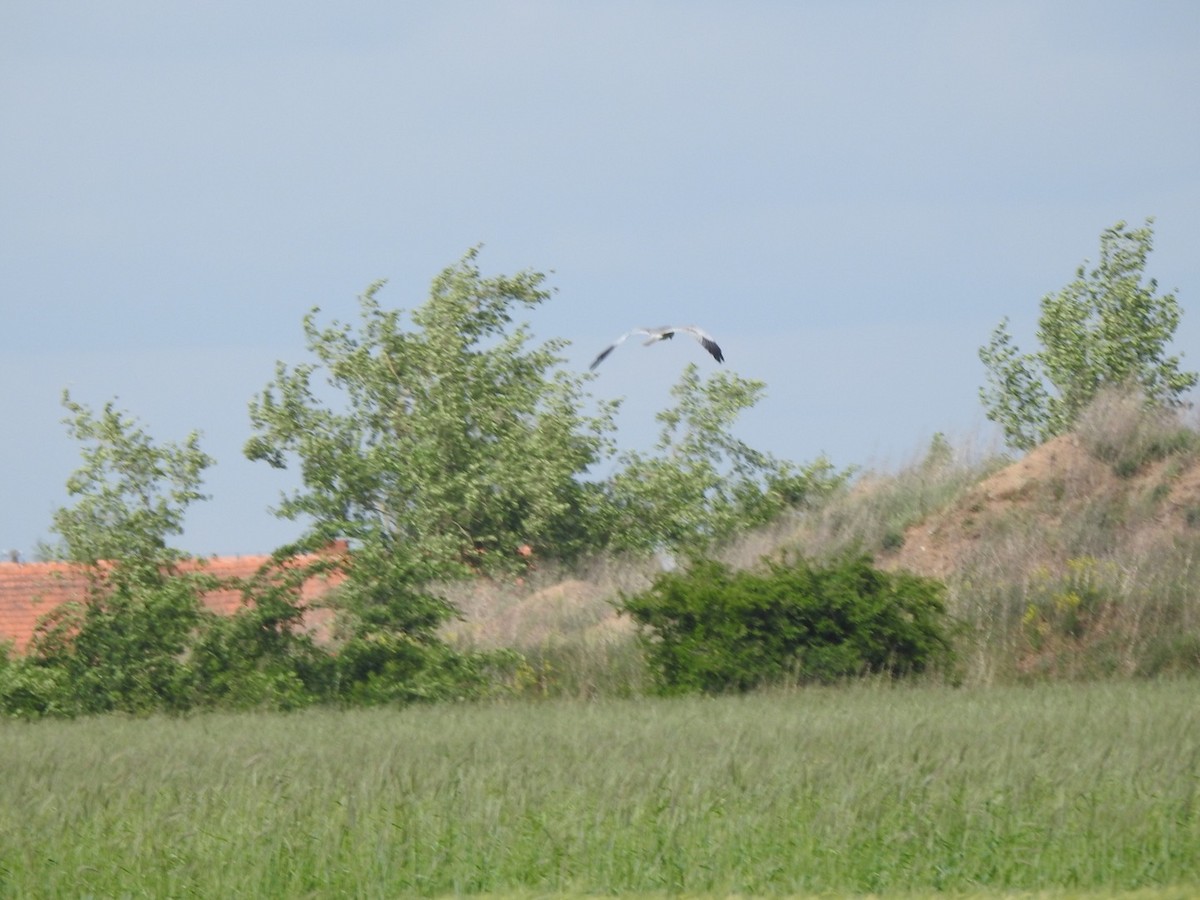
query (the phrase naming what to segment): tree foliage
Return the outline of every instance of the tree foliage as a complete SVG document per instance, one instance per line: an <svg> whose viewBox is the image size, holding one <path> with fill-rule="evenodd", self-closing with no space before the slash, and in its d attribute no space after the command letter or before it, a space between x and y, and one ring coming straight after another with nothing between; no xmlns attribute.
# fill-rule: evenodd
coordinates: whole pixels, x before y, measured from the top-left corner
<svg viewBox="0 0 1200 900"><path fill-rule="evenodd" d="M156 444L138 422L109 403L98 414L64 394L68 433L81 444L82 466L69 477L66 488L74 503L55 512L53 524L62 541L56 552L86 576L83 597L55 608L40 620L26 656L0 661L0 710L23 715L179 711L205 706L290 708L329 697L334 680L328 652L317 648L302 628L301 588L309 569L270 562L250 579L217 578L168 544L171 537L180 534L188 505L201 499L202 472L214 461L199 448L199 435L193 432L181 443ZM216 590L241 590L247 602L234 615L218 616L203 606L203 594Z"/></svg>
<svg viewBox="0 0 1200 900"><path fill-rule="evenodd" d="M825 495L845 480L824 458L803 469L752 448L732 435L732 426L742 412L754 406L763 394L765 384L722 371L702 381L694 364L689 365L671 392L677 405L656 415L662 427L654 456L631 451L622 456L621 467L608 484L611 543L618 549L647 551L664 546L676 551L699 552L741 530L764 524L784 511Z"/></svg>
<svg viewBox="0 0 1200 900"><path fill-rule="evenodd" d="M72 503L53 517L62 556L87 571L87 595L43 618L26 657L0 656L0 710L29 714L177 710L206 706L292 708L315 702L381 703L471 697L486 693L497 670L515 665L513 653L461 653L442 640L441 628L457 611L436 588L449 579L525 568L529 544L542 556L566 561L604 548L643 553L665 547L688 556L827 493L844 480L824 459L804 469L755 450L733 436L733 422L762 396L763 384L721 372L704 381L690 365L673 391L676 405L657 416L664 429L654 454L624 453L613 478L589 481L589 468L613 455L613 417L619 401L593 403L583 388L590 377L563 370L562 339L536 344L516 313L535 308L550 297L540 273L483 277L473 250L435 277L426 301L411 311L382 307L378 282L360 298L357 323L319 322L316 308L302 320L311 361L276 365L275 377L249 404L253 434L244 449L248 458L298 470L300 486L280 499L278 514L304 523L304 534L250 579L218 579L171 547L212 463L194 432L181 443L156 444L135 420L108 403L99 414L63 395L69 434L82 444L83 465L67 480ZM307 578L336 573L338 586L323 599L338 612L332 643L318 643L303 630ZM232 616L215 616L202 603L206 592L240 590L246 602ZM349 553L297 553L322 550L333 541L348 541Z"/></svg>
<svg viewBox="0 0 1200 900"><path fill-rule="evenodd" d="M243 709L294 709L332 698L335 690L336 664L327 647L322 647L305 631L303 589L306 580L333 569L335 560L328 558L304 564L282 559L269 561L248 579L228 579L226 586L240 588L245 602L232 614L206 618L206 627L197 633L187 659L193 681L194 704L198 706Z"/></svg>
<svg viewBox="0 0 1200 900"><path fill-rule="evenodd" d="M283 468L298 460L303 487L284 499L278 510L285 517L311 520L310 538L320 542L342 537L402 563L398 570L424 581L512 563L516 548L525 543L568 550L586 542L577 510L585 491L578 478L607 448L613 407L606 404L594 418L581 414L582 377L559 370L561 339L531 347L528 326L512 324L514 309L536 307L548 298L541 274L529 272L490 278L481 277L474 250L435 278L427 301L411 313L411 328L406 328L401 309L384 309L376 299L384 283L374 284L360 299L359 327L338 323L319 327L314 309L303 321L309 349L318 361L289 368L280 362L273 383L250 404L255 435L246 446L246 456ZM329 390L321 391L313 382L320 370Z"/></svg>
<svg viewBox="0 0 1200 900"><path fill-rule="evenodd" d="M157 445L138 423L108 401L98 415L65 392L61 401L70 414L64 421L70 437L80 443L83 465L68 478L67 489L75 504L55 511L52 528L62 539L62 556L71 561L91 566L103 561L124 563L152 577L180 555L168 547L168 539L182 533L185 511L191 503L208 498L200 490L203 472L215 461L199 448L199 433L193 432L180 444Z"/></svg>
<svg viewBox="0 0 1200 900"><path fill-rule="evenodd" d="M1088 404L1103 387L1137 387L1151 403L1170 406L1181 404L1181 396L1197 384L1198 373L1181 371L1179 357L1166 354L1166 350L1182 314L1174 293L1157 294L1156 280L1143 281L1147 258L1152 249L1152 219L1140 228L1129 228L1121 221L1101 234L1099 264L1090 272L1081 264L1075 280L1057 293L1043 297L1037 337L1043 348L1036 353L1021 353L1012 341L1006 318L997 326L988 345L978 351L988 373L988 384L979 391L989 419L1003 426L1009 445L1025 450L1070 429Z"/></svg>
<svg viewBox="0 0 1200 900"><path fill-rule="evenodd" d="M560 369L562 339L533 346L527 324L514 324L515 311L535 308L550 297L540 273L483 277L474 250L435 277L427 300L406 317L403 309L385 309L377 299L384 283L373 284L360 299L358 324L318 325L316 308L303 320L307 344L316 361L291 367L279 363L274 381L250 403L255 434L246 445L246 456L281 468L298 463L302 486L281 501L279 515L309 521L305 542L311 548L339 538L352 542L338 599L342 642L337 655L337 690L356 701L434 698L478 689L476 662L447 648L436 630L457 611L428 587L435 581L520 567L518 548L527 543L564 558L596 544L586 510L597 490L579 477L608 450L614 404L602 404L595 417L582 414L583 378Z"/></svg>
<svg viewBox="0 0 1200 900"><path fill-rule="evenodd" d="M199 434L191 433L182 444L156 444L137 422L108 402L99 414L64 393L63 404L71 415L64 421L71 436L82 444L83 465L68 478L67 489L75 503L54 513L54 530L62 537L62 557L80 566L88 577L84 601L63 606L42 620L33 639L28 665L43 670L42 678L25 673L25 682L53 690L41 701L50 708L77 712L128 711L183 708L191 702L190 674L185 656L193 636L207 616L199 597L214 582L199 572L181 573L176 566L181 554L169 547L168 538L181 532L187 505L201 498L202 473L213 460L199 448Z"/></svg>

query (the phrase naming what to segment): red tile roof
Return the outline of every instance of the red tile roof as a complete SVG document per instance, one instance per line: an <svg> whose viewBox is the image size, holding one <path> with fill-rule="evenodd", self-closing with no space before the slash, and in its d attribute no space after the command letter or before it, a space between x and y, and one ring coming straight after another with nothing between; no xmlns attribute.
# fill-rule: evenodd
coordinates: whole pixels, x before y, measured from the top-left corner
<svg viewBox="0 0 1200 900"><path fill-rule="evenodd" d="M86 595L87 576L82 567L66 562L44 562L26 563L0 562L0 644L11 641L16 652L21 653L27 648L40 618L65 602L83 600ZM327 637L332 615L332 610L312 605L342 579L339 573L311 577L301 589L301 599L306 605L303 623L305 630ZM271 557L263 556L214 557L193 560L183 564L186 570L198 570L222 578L251 578ZM225 589L206 593L202 599L207 608L220 614L232 614L246 602L240 590ZM344 546L334 548L335 552L344 552ZM300 563L312 558L299 557Z"/></svg>

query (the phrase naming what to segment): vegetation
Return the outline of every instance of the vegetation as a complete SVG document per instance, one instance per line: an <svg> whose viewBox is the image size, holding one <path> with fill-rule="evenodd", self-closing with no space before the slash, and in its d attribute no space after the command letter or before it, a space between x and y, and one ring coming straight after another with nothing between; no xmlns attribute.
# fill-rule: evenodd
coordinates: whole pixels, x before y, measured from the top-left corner
<svg viewBox="0 0 1200 900"><path fill-rule="evenodd" d="M584 378L557 371L556 342L533 349L509 312L545 300L540 275L482 279L471 255L440 275L409 332L367 292L360 327L305 325L319 364L285 368L254 402L251 457L301 468L304 486L279 511L306 523L304 538L246 581L220 582L169 547L210 463L194 436L162 446L110 403L98 414L64 396L69 433L83 445L83 465L67 483L74 504L55 515L61 555L90 573L85 598L45 618L27 655L0 654L0 711L7 717L87 716L79 721L0 724L0 896L585 894L1094 896L1183 897L1200 893L1200 754L1194 678L1200 667L1200 440L1169 389L1185 381L1101 378L1058 442L1032 451L1015 470L1004 457L969 458L937 434L920 460L896 473L837 473L824 459L803 468L754 451L732 437L735 417L761 397L761 383L686 369L654 454L624 454L613 478L588 482L587 466L609 451L609 406L582 416ZM302 584L316 573L341 576L334 639L318 643L302 632ZM1121 284L1163 336L1171 304L1127 278ZM200 599L214 587L240 589L247 602L233 617L208 614ZM536 485L517 462L565 453ZM1016 431L1032 436L1068 407L1049 405ZM292 555L339 538L353 542L350 554ZM1093 280L1121 271L1117 242ZM909 567L942 571L941 581L909 574ZM1149 243L1148 229L1115 237ZM1015 366L1010 388L1034 370Z"/></svg>
<svg viewBox="0 0 1200 900"><path fill-rule="evenodd" d="M517 547L527 543L569 551L588 545L587 519L575 511L589 506L589 487L579 479L607 448L613 405L603 404L595 418L579 412L584 377L557 371L562 339L531 348L527 326L513 326L514 309L535 307L549 299L540 274L524 272L512 277L483 278L473 252L435 278L428 301L410 314L414 330L404 330L403 309L383 309L377 297L384 284L373 285L360 299L360 325L317 326L315 309L303 321L309 348L318 361L289 368L280 362L274 382L251 403L250 412L256 435L246 445L246 456L281 468L298 459L303 487L280 504L279 514L309 522L309 542L318 545L344 538L375 559L396 560L389 567L375 564L349 573L353 584L369 591L392 584L404 585L513 566ZM312 384L319 371L341 402L336 403ZM435 621L450 613L428 609Z"/></svg>
<svg viewBox="0 0 1200 900"><path fill-rule="evenodd" d="M182 657L205 614L199 598L210 579L177 570L180 555L167 546L169 536L180 534L186 506L200 498L201 473L213 462L199 447L199 436L193 432L182 444L156 445L137 422L108 403L98 415L64 393L63 404L70 414L65 421L70 434L82 443L83 466L69 477L66 488L76 503L55 513L54 528L62 539L61 555L86 571L87 587L83 602L61 606L42 619L22 671L0 680L0 699L5 707L20 712L93 713L113 711L136 712L187 707L191 697L190 673Z"/></svg>
<svg viewBox="0 0 1200 900"><path fill-rule="evenodd" d="M1200 589L1200 496L1196 480L1200 458L1198 433L1179 412L1145 404L1140 396L1116 390L1101 393L1082 415L1076 432L1027 456L1018 467L999 468L995 459L957 461L931 468L928 457L895 474L867 473L853 489L841 492L821 508L792 519L786 530L770 533L768 545L747 536L756 553L781 544L802 547L809 558L826 559L856 548L867 549L885 569L910 567L942 576L947 613L963 626L953 640L965 682L977 684L1067 678L1156 677L1200 672ZM748 555L734 547L731 556Z"/></svg>
<svg viewBox="0 0 1200 900"><path fill-rule="evenodd" d="M608 545L612 550L644 552L666 547L680 553L695 555L729 540L735 533L768 523L786 511L817 504L844 483L850 473L838 473L824 457L803 468L755 450L733 436L730 430L739 413L756 405L766 385L723 372L701 382L696 365L690 364L671 393L678 405L657 414L663 427L654 455L627 452L608 487L610 504L600 514L610 517Z"/></svg>
<svg viewBox="0 0 1200 900"><path fill-rule="evenodd" d="M665 693L745 691L765 684L786 682L828 682L861 675L901 676L950 666L953 656L940 583L904 573L892 574L876 570L865 556L849 556L822 567L799 560L789 563L768 561L763 572L732 572L728 566L712 561L701 561L684 572L662 574L647 592L624 599L621 608L645 629L647 657L659 690Z"/></svg>
<svg viewBox="0 0 1200 900"><path fill-rule="evenodd" d="M55 517L68 559L90 568L90 588L85 602L58 610L44 621L29 657L0 667L0 709L27 714L184 709L212 705L292 707L323 701L372 703L476 697L491 691L495 675L524 669L512 653L480 654L452 647L442 633L458 611L444 596L446 586L458 579L511 576L528 569L532 545L541 559L565 564L602 551L648 554L661 548L699 552L736 532L827 494L843 479L823 460L805 470L754 450L729 434L734 418L761 396L762 384L723 374L704 383L691 366L674 392L679 406L660 414L665 433L657 456L626 455L617 474L605 483L586 480L587 470L611 452L613 402L599 403L596 415L583 414L587 377L562 370L561 339L531 347L528 325L514 324L515 310L535 308L550 297L539 272L484 278L473 251L434 279L428 300L410 314L380 305L378 283L360 299L360 323L318 326L316 308L303 321L314 363L277 366L275 379L249 405L254 434L244 452L275 467L299 466L303 486L282 501L277 513L304 523L306 532L252 580L220 584L167 547L189 503L200 499L200 473L211 463L192 434L184 445L157 447L139 427L109 404L100 420L69 401L71 435L91 445L70 488L81 500ZM318 648L299 628L304 610L299 591L306 577L337 570L340 585L327 601L338 613L334 644ZM201 595L218 587L243 591L248 603L233 619L218 620L204 611ZM319 551L334 541L350 542L350 554L325 555L306 567L297 565L296 550Z"/></svg>
<svg viewBox="0 0 1200 900"><path fill-rule="evenodd" d="M301 567L284 554L249 579L217 579L167 546L167 537L179 532L186 505L199 498L199 474L210 463L193 433L184 444L155 445L135 421L108 404L100 416L64 396L70 432L84 443L84 464L67 483L76 505L57 512L54 525L63 538L62 557L80 566L88 578L81 602L64 604L44 616L24 658L0 657L0 711L20 715L175 712L214 706L293 708L317 702L375 702L473 697L488 690L483 668L491 660L452 650L435 632L450 606L414 588L384 597L351 623L351 634L336 646L318 646L302 629L301 588L305 579L343 565L338 556L326 556ZM225 618L205 610L201 595L215 589L240 590L248 601L237 614ZM373 561L365 553L354 560L360 571Z"/></svg>
<svg viewBox="0 0 1200 900"><path fill-rule="evenodd" d="M865 472L812 507L793 511L762 528L738 534L712 557L726 564L728 576L761 570L761 559L785 553L819 569L866 552L887 572L920 571L940 578L956 663L953 677L969 685L1092 679L1173 677L1200 674L1200 505L1198 433L1182 413L1145 404L1135 393L1103 392L1082 414L1077 431L1012 466L1006 457L966 453L937 435L923 455L897 472ZM506 682L508 689L525 696L587 697L635 694L656 689L653 673L631 662L637 644L630 615L614 622L608 597L645 595L660 573L655 567L624 560L566 572L548 567L520 586L495 584L482 592L460 592L454 599L470 619L451 633L463 646L512 647L530 664ZM713 624L697 616L695 638ZM704 613L721 622L721 603ZM648 662L654 644L639 649ZM696 665L717 665L703 656Z"/></svg>
<svg viewBox="0 0 1200 900"><path fill-rule="evenodd" d="M1179 357L1167 355L1166 349L1180 320L1181 310L1173 292L1158 296L1156 280L1143 283L1146 260L1152 249L1152 219L1134 230L1121 221L1101 234L1099 265L1088 274L1081 264L1074 281L1057 293L1042 298L1038 335L1042 350L1023 355L1013 343L1004 319L979 354L988 371L988 385L979 392L989 419L1001 425L1011 446L1026 450L1071 429L1090 402L1104 387L1133 387L1152 404L1172 406L1182 403L1182 395L1198 383L1198 373L1181 371Z"/></svg>
<svg viewBox="0 0 1200 900"><path fill-rule="evenodd" d="M927 675L975 684L1067 678L1153 677L1200 672L1200 491L1191 488L1200 442L1171 399L1113 380L1080 409L1047 477L1011 486L979 482L1008 462L1002 457L968 459L937 434L920 460L898 473L838 473L823 459L803 468L754 450L733 436L736 417L762 397L763 384L720 373L705 380L689 365L659 419L664 432L653 454L626 453L609 479L588 481L588 467L611 450L611 404L584 416L586 377L562 371L558 341L534 347L513 315L548 298L540 274L483 278L471 253L435 278L428 301L409 315L379 306L377 285L362 298L360 324L317 327L315 310L304 322L316 363L277 368L276 379L253 401L250 457L301 468L302 485L278 510L306 524L305 534L252 579L220 583L169 546L210 462L193 434L180 444L156 445L135 421L109 404L99 415L65 397L68 430L83 446L83 466L68 481L74 505L55 515L61 554L90 572L86 597L45 617L26 656L0 655L0 711L27 716L379 704L490 697L625 697L696 690L712 693L867 675ZM1129 241L1149 243L1149 230L1111 233L1096 280L1127 273L1120 296L1171 305L1142 288ZM341 585L325 599L338 613L332 638L318 643L302 631L304 579L337 574ZM904 574L927 567L922 545L942 533L963 536L936 580ZM216 587L240 590L247 601L235 616L212 616L199 601ZM293 555L349 539L350 553ZM686 564L664 575L665 550ZM626 619L616 618L613 598L622 595Z"/></svg>
<svg viewBox="0 0 1200 900"><path fill-rule="evenodd" d="M176 561L181 555L167 547L168 538L182 533L184 515L189 504L206 498L200 491L203 471L215 462L199 448L199 433L191 433L182 444L156 445L137 422L108 402L99 415L64 392L61 402L70 415L64 421L70 436L82 444L83 465L67 479L67 490L76 505L56 511L52 528L62 539L61 557L88 566L109 563L120 564L122 576L158 578L162 567Z"/></svg>
<svg viewBox="0 0 1200 900"><path fill-rule="evenodd" d="M1095 459L1109 464L1117 476L1130 477L1138 474L1154 463L1171 458L1183 460L1193 457L1200 446L1197 432L1181 420L1176 410L1145 402L1140 393L1126 387L1102 390L1081 414L1074 431L1086 449Z"/></svg>
<svg viewBox="0 0 1200 900"><path fill-rule="evenodd" d="M1196 806L1200 737L1194 682L1126 682L985 690L865 685L720 698L420 707L133 720L115 717L0 727L0 894L7 896L323 896L784 895L1017 896L1058 888L1110 896L1140 888L1159 888L1165 897L1193 896L1200 885L1200 820Z"/></svg>
<svg viewBox="0 0 1200 900"><path fill-rule="evenodd" d="M596 415L584 415L586 377L561 370L562 339L530 348L528 326L513 324L518 308L532 309L550 298L541 273L483 278L474 251L435 278L428 300L409 316L414 329L406 330L402 309L383 309L377 298L383 283L373 285L360 300L360 325L316 326L316 309L303 322L315 363L278 367L275 381L250 404L256 434L246 445L247 456L282 468L297 460L305 487L283 501L278 514L310 523L304 543L314 548L339 538L351 541L358 554L389 562L348 572L351 587L371 592L467 575L509 573L525 568L517 548L533 546L544 556L568 562L601 550L646 553L663 547L694 552L828 493L845 478L823 459L804 469L751 448L730 433L736 417L762 398L764 384L723 372L703 381L692 364L671 392L678 405L657 415L664 428L655 454L625 453L611 480L587 481L587 471L612 451L614 402L599 402ZM337 406L312 384L319 371L342 402Z"/></svg>

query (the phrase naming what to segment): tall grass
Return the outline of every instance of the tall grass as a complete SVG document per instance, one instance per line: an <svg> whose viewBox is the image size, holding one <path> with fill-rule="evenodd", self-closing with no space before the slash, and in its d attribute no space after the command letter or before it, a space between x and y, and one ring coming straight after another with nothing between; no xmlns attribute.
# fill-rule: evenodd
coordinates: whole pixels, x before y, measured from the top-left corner
<svg viewBox="0 0 1200 900"><path fill-rule="evenodd" d="M821 506L794 517L790 535L779 535L781 543L797 543L808 553L819 556L835 555L852 548L879 555L903 546L906 529L957 502L973 485L1012 460L994 452L979 452L971 448L956 450L940 432L932 438L929 445L919 458L895 471L884 470L864 471L850 487Z"/></svg>
<svg viewBox="0 0 1200 900"><path fill-rule="evenodd" d="M947 581L949 611L964 624L958 645L968 683L1002 683L1029 679L1139 677L1200 671L1200 481L1200 434L1180 411L1148 407L1136 393L1102 392L1063 443L1033 451L1015 474L999 472L1009 460L999 456L979 459L954 453L936 436L924 458L896 473L868 475L825 506L798 518L793 534L782 541L818 557L856 546L874 553L882 566L911 566ZM922 570L922 556L905 552L916 525L920 540L937 546L938 571Z"/></svg>
<svg viewBox="0 0 1200 900"><path fill-rule="evenodd" d="M949 611L964 625L957 640L966 683L991 684L1049 678L1148 677L1200 672L1200 434L1177 412L1147 408L1135 394L1103 392L1083 416L1069 446L1058 446L1025 483L1000 471L1013 461L992 451L954 448L939 434L913 462L897 471L866 472L818 507L801 510L730 542L716 556L736 568L749 567L785 548L819 560L853 549L871 552L881 566L909 566L947 581ZM538 571L522 584L453 587L452 597L466 617L447 633L461 647L517 649L526 660L510 674L507 686L513 694L543 697L631 696L644 691L648 677L629 622L616 619L613 600L648 587L657 569L653 562L603 558L578 571ZM945 542L951 564L936 571L921 569L920 558L906 553L915 528L927 526L927 537ZM1000 497L984 482L993 474L1003 483Z"/></svg>
<svg viewBox="0 0 1200 900"><path fill-rule="evenodd" d="M949 580L952 609L971 626L967 641L977 662L975 679L1129 677L1200 671L1200 516L1194 516L1200 435L1180 412L1147 407L1136 394L1103 392L1085 412L1070 439L1078 452L1064 454L1039 482L1028 485L1020 502L996 510L983 507L973 525L978 537L974 550L964 554Z"/></svg>
<svg viewBox="0 0 1200 900"><path fill-rule="evenodd" d="M865 686L707 699L445 706L391 711L311 711L288 715L213 715L184 720L91 720L0 725L0 896L394 896L518 892L758 894L1119 889L1200 883L1200 714L1194 681L965 690Z"/></svg>

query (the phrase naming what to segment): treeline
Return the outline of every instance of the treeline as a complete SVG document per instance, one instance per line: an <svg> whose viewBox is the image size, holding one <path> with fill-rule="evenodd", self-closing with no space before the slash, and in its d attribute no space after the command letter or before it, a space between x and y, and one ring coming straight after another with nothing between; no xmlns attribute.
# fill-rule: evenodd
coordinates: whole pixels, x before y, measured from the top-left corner
<svg viewBox="0 0 1200 900"><path fill-rule="evenodd" d="M515 315L550 298L541 273L483 277L473 251L435 278L426 301L411 311L383 308L377 283L360 298L358 322L320 324L316 308L302 320L311 361L277 367L275 377L251 402L248 458L299 471L301 487L281 502L278 515L307 523L303 535L256 578L230 584L180 567L181 555L170 548L190 504L204 499L203 474L212 463L195 432L179 443L156 443L136 420L110 402L97 412L64 393L67 431L81 445L82 465L66 482L72 504L57 511L52 525L61 542L50 552L88 572L87 596L43 619L26 655L2 663L0 705L9 712L66 714L223 706L291 706L320 701L370 703L478 696L492 689L496 670L514 664L513 654L473 654L451 650L438 631L457 611L430 586L466 578L508 576L526 563L518 548L534 547L540 559L566 563L599 553L704 552L740 530L770 521L785 509L821 500L848 478L823 459L802 467L753 449L732 436L732 424L761 397L764 385L723 371L703 380L690 365L673 391L675 405L659 415L663 433L654 452L614 454L615 401L595 401L584 388L591 377L566 370L559 339L537 344ZM303 610L299 585L316 572L293 561L334 541L348 542L347 557L315 565L340 567L341 582L331 597L337 623L331 642L318 646L299 626ZM242 590L248 603L233 617L213 616L200 603L205 590ZM586 477L602 461L616 473L604 481Z"/></svg>

